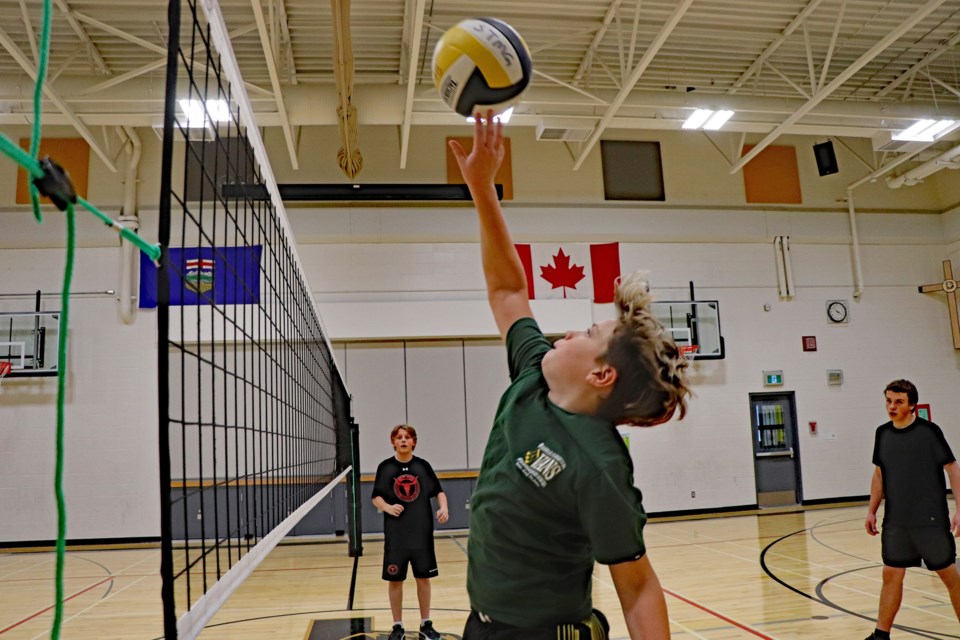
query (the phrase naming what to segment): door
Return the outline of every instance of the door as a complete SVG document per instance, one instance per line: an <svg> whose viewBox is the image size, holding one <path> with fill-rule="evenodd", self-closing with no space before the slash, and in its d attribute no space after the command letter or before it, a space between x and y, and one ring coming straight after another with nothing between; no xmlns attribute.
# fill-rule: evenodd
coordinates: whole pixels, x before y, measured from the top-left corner
<svg viewBox="0 0 960 640"><path fill-rule="evenodd" d="M750 393L750 404L758 507L797 505L802 501L802 492L799 459L795 397L793 392Z"/></svg>

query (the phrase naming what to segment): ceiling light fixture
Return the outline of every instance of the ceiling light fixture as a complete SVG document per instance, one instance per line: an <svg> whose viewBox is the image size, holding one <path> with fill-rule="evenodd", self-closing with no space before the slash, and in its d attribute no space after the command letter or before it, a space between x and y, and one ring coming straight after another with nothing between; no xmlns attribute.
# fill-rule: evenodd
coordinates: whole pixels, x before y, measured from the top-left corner
<svg viewBox="0 0 960 640"><path fill-rule="evenodd" d="M922 142L932 142L954 128L957 123L953 120L943 120L921 119L906 129L892 136L894 140Z"/></svg>
<svg viewBox="0 0 960 640"><path fill-rule="evenodd" d="M713 113L713 111L708 109L696 109L692 115L683 123L682 128L685 129L699 129L710 117Z"/></svg>
<svg viewBox="0 0 960 640"><path fill-rule="evenodd" d="M730 110L721 110L713 113L703 126L703 129L708 130L718 130L734 115L734 111Z"/></svg>
<svg viewBox="0 0 960 640"><path fill-rule="evenodd" d="M720 110L716 111L709 109L696 109L692 115L683 123L682 128L690 130L702 129L707 130L718 130L733 116L735 112L731 110Z"/></svg>
<svg viewBox="0 0 960 640"><path fill-rule="evenodd" d="M514 111L514 107L511 107L506 110L500 114L494 115L494 120L504 124L508 123ZM475 118L471 116L466 118L468 123L475 123Z"/></svg>
<svg viewBox="0 0 960 640"><path fill-rule="evenodd" d="M179 104L182 111L186 118L185 126L189 128L201 128L212 122L225 122L230 120L230 113L229 108L225 100L219 99L207 100L204 108L204 102L196 99L180 99Z"/></svg>

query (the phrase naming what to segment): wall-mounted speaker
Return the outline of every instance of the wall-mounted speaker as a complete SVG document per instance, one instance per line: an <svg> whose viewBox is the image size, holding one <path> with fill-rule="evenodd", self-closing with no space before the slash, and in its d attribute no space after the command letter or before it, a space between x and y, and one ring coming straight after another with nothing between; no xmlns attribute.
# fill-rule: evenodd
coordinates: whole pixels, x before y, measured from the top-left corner
<svg viewBox="0 0 960 640"><path fill-rule="evenodd" d="M826 142L815 144L813 148L818 171L820 176L824 176L839 173L838 165L832 142L828 140Z"/></svg>

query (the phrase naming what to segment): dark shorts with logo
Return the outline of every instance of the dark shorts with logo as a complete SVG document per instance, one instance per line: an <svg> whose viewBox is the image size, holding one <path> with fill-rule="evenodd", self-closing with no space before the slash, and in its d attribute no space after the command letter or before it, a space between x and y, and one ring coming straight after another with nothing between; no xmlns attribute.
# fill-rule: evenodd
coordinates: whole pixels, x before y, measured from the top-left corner
<svg viewBox="0 0 960 640"><path fill-rule="evenodd" d="M881 533L882 557L884 565L897 568L920 567L922 559L924 565L932 571L938 571L956 563L956 544L953 536L949 529L936 526L912 527L893 525L884 525Z"/></svg>
<svg viewBox="0 0 960 640"><path fill-rule="evenodd" d="M430 548L410 550L409 549L385 550L384 555L382 579L388 581L402 581L406 579L408 562L412 567L414 578L431 578L438 575L438 568L434 548Z"/></svg>
<svg viewBox="0 0 960 640"><path fill-rule="evenodd" d="M607 640L609 636L609 625L603 613L595 609L588 619L578 623L535 628L521 628L494 621L472 609L463 633L463 640L556 640L561 638L567 640Z"/></svg>

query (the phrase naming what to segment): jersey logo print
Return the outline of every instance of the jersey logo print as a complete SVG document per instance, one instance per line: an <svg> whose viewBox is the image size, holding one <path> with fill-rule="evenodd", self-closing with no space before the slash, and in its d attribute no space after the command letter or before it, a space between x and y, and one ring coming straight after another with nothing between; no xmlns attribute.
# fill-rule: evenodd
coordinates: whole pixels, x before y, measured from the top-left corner
<svg viewBox="0 0 960 640"><path fill-rule="evenodd" d="M527 451L524 456L516 458L516 467L530 480L537 486L541 488L546 487L547 483L555 477L566 468L566 463L562 456L548 448L544 443L540 443L535 450Z"/></svg>
<svg viewBox="0 0 960 640"><path fill-rule="evenodd" d="M404 474L395 478L394 483L394 492L400 501L409 502L416 500L420 493L420 485L417 477L411 474Z"/></svg>

